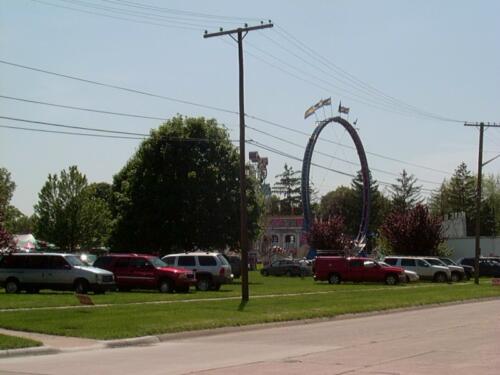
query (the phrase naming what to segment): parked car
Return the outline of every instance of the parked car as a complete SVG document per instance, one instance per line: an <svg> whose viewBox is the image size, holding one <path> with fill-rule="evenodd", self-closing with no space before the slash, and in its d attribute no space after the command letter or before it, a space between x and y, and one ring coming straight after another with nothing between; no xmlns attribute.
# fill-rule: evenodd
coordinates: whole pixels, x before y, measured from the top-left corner
<svg viewBox="0 0 500 375"><path fill-rule="evenodd" d="M262 268L260 272L264 276L304 276L303 272L305 272L303 268L299 263L292 260L277 260Z"/></svg>
<svg viewBox="0 0 500 375"><path fill-rule="evenodd" d="M391 266L383 266L373 259L353 257L325 256L316 257L314 268L314 279L317 281L327 281L332 284L338 284L343 281L368 282L384 282L389 285L393 285L406 281L406 276L403 268Z"/></svg>
<svg viewBox="0 0 500 375"><path fill-rule="evenodd" d="M416 282L420 280L420 278L416 272L404 269L405 276L406 280L407 283L414 282ZM377 263L384 267L391 267L390 265L382 261L377 261Z"/></svg>
<svg viewBox="0 0 500 375"><path fill-rule="evenodd" d="M230 265L233 276L233 278L237 279L241 277L241 258L237 256L233 255L230 255L222 254L226 259Z"/></svg>
<svg viewBox="0 0 500 375"><path fill-rule="evenodd" d="M33 293L38 293L40 289L67 290L73 290L78 293L86 293L91 290L95 293L104 293L108 290L114 290L115 284L113 273L105 270L85 265L80 261L79 257L73 254L51 253L14 253L4 256L0 261L0 286L5 287L6 293L17 293L23 290Z"/></svg>
<svg viewBox="0 0 500 375"><path fill-rule="evenodd" d="M174 291L181 292L188 292L190 286L196 283L195 276L193 272L187 269L173 267L169 267L157 257L151 255L137 254L109 254L111 255L101 256L94 262L94 266L108 270L113 272L118 287L120 291L128 291L132 289L157 289L161 292L166 293L170 293Z"/></svg>
<svg viewBox="0 0 500 375"><path fill-rule="evenodd" d="M500 277L500 264L497 260L497 258L487 257L481 257L479 260L479 276ZM474 266L475 262L475 257L469 257L467 258L462 258L457 262L462 265Z"/></svg>
<svg viewBox="0 0 500 375"><path fill-rule="evenodd" d="M474 267L472 266L467 265L463 264L460 265L455 262L449 258L441 257L439 257L440 260L444 262L447 266L453 265L457 266L461 266L464 270L466 278L466 280L467 280L474 276Z"/></svg>
<svg viewBox="0 0 500 375"><path fill-rule="evenodd" d="M456 265L449 265L438 258L434 257L425 257L424 259L428 262L433 265L440 266L444 266L449 268L451 273L451 281L454 282L458 282L466 279L466 276L464 268L460 266Z"/></svg>
<svg viewBox="0 0 500 375"><path fill-rule="evenodd" d="M421 257L403 256L388 256L383 259L383 261L391 265L401 267L417 273L421 279L431 280L435 282L446 282L451 280L451 272L448 267L442 266L433 265L428 262Z"/></svg>
<svg viewBox="0 0 500 375"><path fill-rule="evenodd" d="M195 273L197 281L196 286L197 289L202 291L213 290L219 290L222 284L232 283L233 278L231 266L221 253L205 252L187 252L189 253L170 254L163 257L162 259L167 265L172 266L186 268L191 270Z"/></svg>

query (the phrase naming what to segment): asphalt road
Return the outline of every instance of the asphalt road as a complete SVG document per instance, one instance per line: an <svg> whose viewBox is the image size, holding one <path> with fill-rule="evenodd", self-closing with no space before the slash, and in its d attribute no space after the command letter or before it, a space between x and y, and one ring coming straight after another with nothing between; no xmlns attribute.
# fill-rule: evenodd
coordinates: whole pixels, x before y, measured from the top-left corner
<svg viewBox="0 0 500 375"><path fill-rule="evenodd" d="M500 374L500 300L494 300L402 312L397 312L350 319L343 319L324 322L184 339L177 339L150 346L80 351L53 355L0 359L0 374L69 374L73 375L88 374L222 374L242 375L249 374L370 374Z"/></svg>

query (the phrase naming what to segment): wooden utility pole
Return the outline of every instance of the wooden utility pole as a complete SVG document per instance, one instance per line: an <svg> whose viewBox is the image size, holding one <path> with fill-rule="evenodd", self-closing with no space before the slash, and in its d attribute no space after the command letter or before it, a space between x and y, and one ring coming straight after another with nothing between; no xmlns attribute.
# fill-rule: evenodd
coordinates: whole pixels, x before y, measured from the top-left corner
<svg viewBox="0 0 500 375"><path fill-rule="evenodd" d="M240 131L239 147L240 159L240 234L241 256L242 302L249 301L248 272L248 237L246 187L245 154L245 122L244 99L244 80L243 57L243 40L247 33L250 31L273 27L273 25L270 20L269 23L250 27L246 23L244 27L225 31L221 28L219 32L211 33L205 31L204 38L228 35L238 43L239 77L239 109ZM233 34L237 34L237 39L233 38Z"/></svg>
<svg viewBox="0 0 500 375"><path fill-rule="evenodd" d="M478 167L477 185L476 194L476 211L475 234L475 249L474 276L475 284L479 284L479 259L481 254L480 241L480 229L481 209L482 187L482 167L498 157L498 156L483 163L483 149L484 127L500 127L500 124L494 123L487 123L481 122L479 123L465 123L464 126L470 126L479 127L480 132L479 137Z"/></svg>

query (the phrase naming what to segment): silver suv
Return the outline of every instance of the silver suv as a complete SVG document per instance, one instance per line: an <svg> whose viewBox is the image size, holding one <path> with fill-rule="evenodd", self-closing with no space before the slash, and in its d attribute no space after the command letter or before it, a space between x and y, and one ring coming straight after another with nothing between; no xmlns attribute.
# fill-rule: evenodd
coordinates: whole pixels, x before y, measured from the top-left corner
<svg viewBox="0 0 500 375"><path fill-rule="evenodd" d="M433 265L440 266L444 266L449 268L451 272L451 281L453 282L457 282L468 279L467 278L463 267L457 265L451 264L446 264L445 262L438 258L432 257L425 257L424 259L428 262Z"/></svg>
<svg viewBox="0 0 500 375"><path fill-rule="evenodd" d="M219 290L222 284L231 283L233 280L233 276L231 270L231 266L223 255L219 253L203 252L191 252L189 253L170 254L163 257L162 260L169 266L180 267L192 270L196 275L197 282L196 287L197 289L202 291L213 290Z"/></svg>
<svg viewBox="0 0 500 375"><path fill-rule="evenodd" d="M49 253L14 253L0 258L0 286L5 287L6 293L18 293L22 290L32 293L38 293L40 289L67 290L73 290L78 293L86 293L90 290L97 294L110 290L115 288L113 273L105 270L85 265L76 254Z"/></svg>
<svg viewBox="0 0 500 375"><path fill-rule="evenodd" d="M451 280L451 272L448 267L444 266L433 265L426 261L423 257L401 256L388 256L383 259L383 261L393 266L398 266L408 270L413 271L417 273L421 279L426 279L431 280L437 282L446 282Z"/></svg>

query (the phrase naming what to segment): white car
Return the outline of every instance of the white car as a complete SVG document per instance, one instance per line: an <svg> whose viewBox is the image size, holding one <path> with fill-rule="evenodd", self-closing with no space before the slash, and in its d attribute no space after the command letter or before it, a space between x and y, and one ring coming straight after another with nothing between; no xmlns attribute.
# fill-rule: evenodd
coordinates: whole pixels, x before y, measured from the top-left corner
<svg viewBox="0 0 500 375"><path fill-rule="evenodd" d="M422 257L408 256L387 256L383 260L387 263L394 266L398 266L408 270L416 272L421 279L427 279L436 282L447 282L451 280L451 272L449 268L445 266L432 265Z"/></svg>
<svg viewBox="0 0 500 375"><path fill-rule="evenodd" d="M405 269L404 272L405 272L406 282L408 283L412 282L416 282L420 280L420 278L416 272L408 270ZM390 265L384 262L380 261L378 261L379 264L383 266L390 266Z"/></svg>

